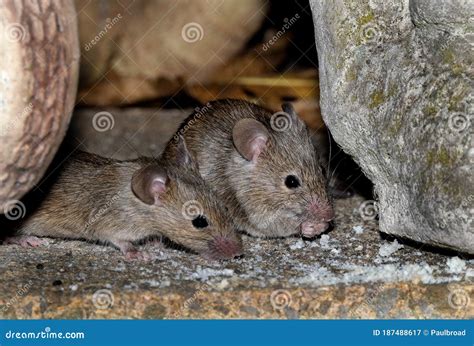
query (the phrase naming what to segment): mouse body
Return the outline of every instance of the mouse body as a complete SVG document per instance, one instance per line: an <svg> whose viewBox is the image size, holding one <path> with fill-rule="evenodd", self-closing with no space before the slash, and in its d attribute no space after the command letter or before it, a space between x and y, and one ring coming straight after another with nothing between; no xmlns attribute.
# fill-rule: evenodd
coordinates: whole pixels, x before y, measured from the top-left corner
<svg viewBox="0 0 474 346"><path fill-rule="evenodd" d="M34 237L50 237L72 239L81 239L109 243L120 249L128 259L142 258L142 254L133 244L150 236L165 236L172 241L207 257L217 259L232 258L242 253L242 245L240 237L234 230L224 208L215 197L212 191L196 172L184 142L180 142L177 156L172 161L150 158L141 158L129 161L118 161L83 152L72 155L60 169L53 182L43 196L38 206L15 224L16 234L6 240L24 245L34 245Z"/></svg>
<svg viewBox="0 0 474 346"><path fill-rule="evenodd" d="M283 111L275 113L252 103L241 100L219 100L210 102L187 118L165 150L164 154L169 160L176 156L178 139L183 137L196 161L200 174L227 206L234 223L237 228L255 236L274 237L283 237L296 234L311 238L324 232L334 217L334 213L320 159L312 141L309 129L297 115L291 105L283 104Z"/></svg>

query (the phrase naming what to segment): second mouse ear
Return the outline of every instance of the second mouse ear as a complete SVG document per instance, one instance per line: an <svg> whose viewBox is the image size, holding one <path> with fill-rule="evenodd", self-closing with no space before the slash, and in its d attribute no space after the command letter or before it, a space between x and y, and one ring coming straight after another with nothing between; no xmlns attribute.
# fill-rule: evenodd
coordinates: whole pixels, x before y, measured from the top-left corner
<svg viewBox="0 0 474 346"><path fill-rule="evenodd" d="M136 171L132 177L131 186L132 190L136 197L146 204L151 205L155 204L160 205L160 197L166 190L166 185L168 178L166 171L158 165L149 165Z"/></svg>
<svg viewBox="0 0 474 346"><path fill-rule="evenodd" d="M292 104L288 102L286 102L282 104L281 107L283 111L284 112L292 116L293 117L297 117L296 111L295 110Z"/></svg>
<svg viewBox="0 0 474 346"><path fill-rule="evenodd" d="M183 136L182 137L181 135L177 137L176 152L176 164L179 166L189 166L193 169L198 170L197 164L193 158L188 148L185 140Z"/></svg>
<svg viewBox="0 0 474 346"><path fill-rule="evenodd" d="M238 152L248 161L256 162L257 158L265 148L269 137L268 131L262 123L254 119L246 118L238 121L235 125L232 132L233 142Z"/></svg>
<svg viewBox="0 0 474 346"><path fill-rule="evenodd" d="M281 105L283 112L287 113L295 123L296 124L300 125L304 125L304 123L298 115L295 110L292 104L288 102L286 102Z"/></svg>

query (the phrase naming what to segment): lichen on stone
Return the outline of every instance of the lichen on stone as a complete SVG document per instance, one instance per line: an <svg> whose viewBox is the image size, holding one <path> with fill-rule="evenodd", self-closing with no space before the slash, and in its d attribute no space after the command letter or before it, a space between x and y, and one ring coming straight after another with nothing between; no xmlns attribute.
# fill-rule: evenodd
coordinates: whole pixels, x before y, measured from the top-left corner
<svg viewBox="0 0 474 346"><path fill-rule="evenodd" d="M373 182L380 201L380 225L383 232L400 235L437 246L443 246L474 254L474 233L466 216L469 212L461 202L474 193L474 173L472 155L472 108L469 104L469 95L473 89L472 54L468 36L473 33L467 29L466 16L472 10L471 3L446 0L447 6L443 7L428 0L418 0L391 2L373 0L367 3L348 0L311 0L320 70L321 108L323 116L336 142L361 165L362 169ZM447 224L442 230L435 225ZM444 219L447 214L454 216L448 220ZM333 57L338 57L337 68Z"/></svg>
<svg viewBox="0 0 474 346"><path fill-rule="evenodd" d="M370 96L371 101L369 104L369 108L375 108L379 106L383 103L384 103L385 99L384 93L381 91L374 91Z"/></svg>

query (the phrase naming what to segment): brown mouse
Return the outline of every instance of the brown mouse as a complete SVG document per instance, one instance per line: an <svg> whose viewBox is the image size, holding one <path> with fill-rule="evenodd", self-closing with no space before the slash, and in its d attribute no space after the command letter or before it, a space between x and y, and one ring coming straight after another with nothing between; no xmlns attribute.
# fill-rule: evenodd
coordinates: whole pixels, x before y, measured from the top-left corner
<svg viewBox="0 0 474 346"><path fill-rule="evenodd" d="M281 237L299 233L305 237L313 237L325 231L335 214L327 191L327 183L322 170L320 158L311 140L310 132L304 123L297 115L291 105L283 104L283 112L273 113L257 105L241 100L218 100L210 103L193 113L182 125L175 138L184 137L189 149L196 161L202 176L228 206L236 227L253 235ZM170 141L163 154L170 159L176 155L177 141Z"/></svg>
<svg viewBox="0 0 474 346"><path fill-rule="evenodd" d="M120 249L128 259L144 257L132 243L151 236L162 235L179 244L209 258L218 259L232 258L241 254L242 246L240 236L235 232L223 206L217 200L210 189L195 170L195 166L183 140L181 139L177 145L177 155L171 160L144 158L128 161L118 161L83 152L75 155L67 161L36 209L16 226L16 235L6 240L7 243L15 243L23 245L38 245L38 237L52 237L89 240L110 243Z"/></svg>

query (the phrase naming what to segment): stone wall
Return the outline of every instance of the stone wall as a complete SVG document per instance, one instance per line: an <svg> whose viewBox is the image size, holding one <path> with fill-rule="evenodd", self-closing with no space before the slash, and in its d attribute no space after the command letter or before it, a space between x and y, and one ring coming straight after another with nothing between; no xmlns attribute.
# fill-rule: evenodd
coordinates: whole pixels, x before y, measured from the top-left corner
<svg viewBox="0 0 474 346"><path fill-rule="evenodd" d="M338 144L357 161L374 184L378 202L381 231L437 246L447 247L474 254L473 208L474 193L473 174L474 149L472 145L473 97L473 26L474 1L449 0L405 0L395 1L373 0L366 2L343 0L311 0L320 69L321 99L322 116Z"/></svg>

